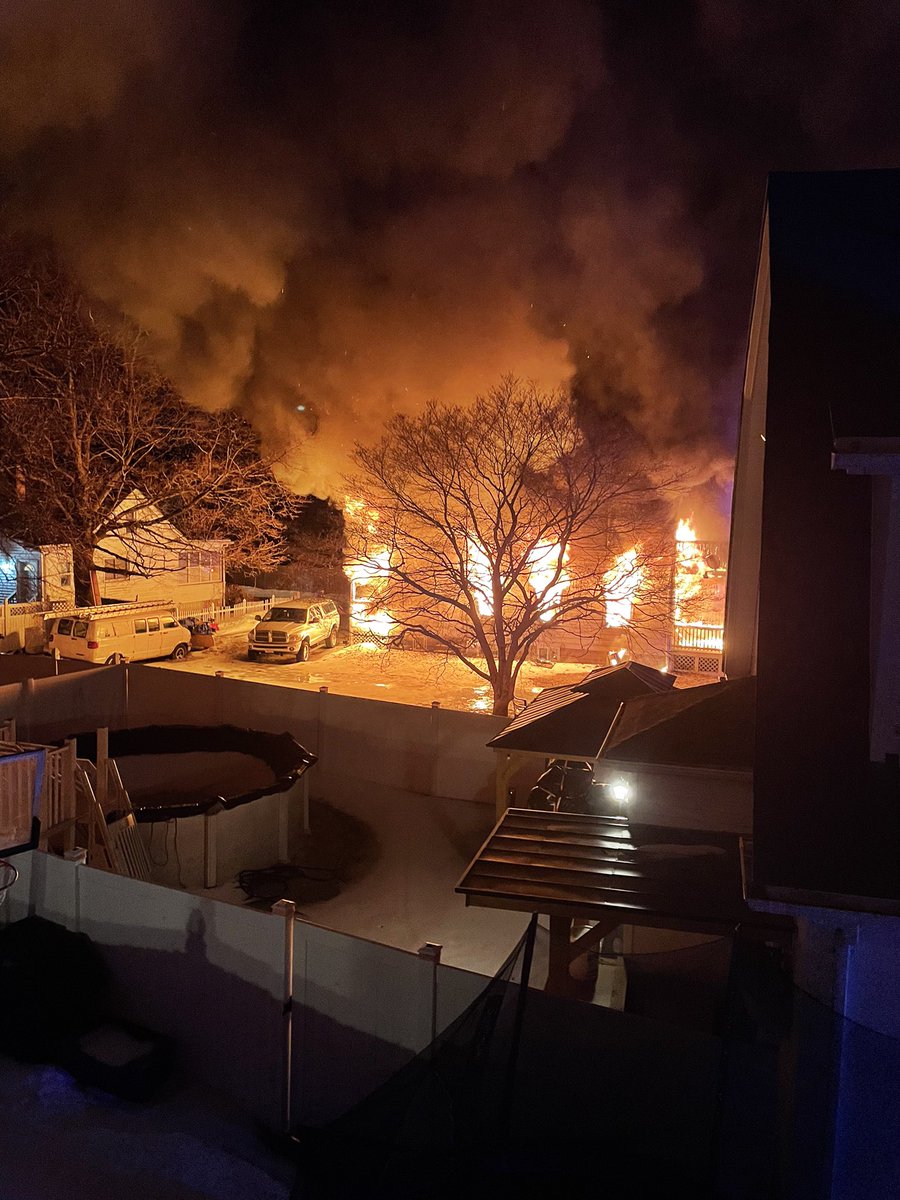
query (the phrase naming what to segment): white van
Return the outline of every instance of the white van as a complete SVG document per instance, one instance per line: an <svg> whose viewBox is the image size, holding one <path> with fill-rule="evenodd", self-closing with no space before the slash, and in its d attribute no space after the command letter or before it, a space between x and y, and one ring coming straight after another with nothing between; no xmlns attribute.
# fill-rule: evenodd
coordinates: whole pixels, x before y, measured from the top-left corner
<svg viewBox="0 0 900 1200"><path fill-rule="evenodd" d="M131 662L170 657L177 660L186 658L190 649L190 632L178 623L172 605L145 603L137 605L107 605L84 609L51 619L48 629L47 646L50 653L58 652L61 657L105 664L127 661Z"/></svg>

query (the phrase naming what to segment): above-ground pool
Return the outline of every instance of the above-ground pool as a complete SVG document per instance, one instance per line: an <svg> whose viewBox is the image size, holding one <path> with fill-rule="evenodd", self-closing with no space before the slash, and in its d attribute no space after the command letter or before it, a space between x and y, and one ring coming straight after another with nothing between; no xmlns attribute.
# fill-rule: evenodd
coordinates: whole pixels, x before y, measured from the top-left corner
<svg viewBox="0 0 900 1200"><path fill-rule="evenodd" d="M108 731L108 754L116 763L150 853L154 881L191 888L214 886L244 869L268 866L288 856L305 824L306 781L299 782L317 759L288 733L274 734L228 726L176 726L172 725ZM97 733L77 733L77 756L96 762Z"/></svg>

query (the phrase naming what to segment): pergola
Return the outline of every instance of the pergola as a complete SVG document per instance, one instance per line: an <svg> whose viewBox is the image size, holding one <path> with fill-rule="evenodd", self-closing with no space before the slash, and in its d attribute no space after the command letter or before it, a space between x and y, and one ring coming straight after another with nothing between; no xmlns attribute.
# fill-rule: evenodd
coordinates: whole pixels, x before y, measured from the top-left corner
<svg viewBox="0 0 900 1200"><path fill-rule="evenodd" d="M470 905L549 915L550 933L547 990L563 995L573 990L569 965L622 924L730 935L741 924L759 922L743 898L740 850L738 835L633 824L624 817L559 813L513 808L505 812L469 866L456 888ZM574 923L590 927L573 940Z"/></svg>

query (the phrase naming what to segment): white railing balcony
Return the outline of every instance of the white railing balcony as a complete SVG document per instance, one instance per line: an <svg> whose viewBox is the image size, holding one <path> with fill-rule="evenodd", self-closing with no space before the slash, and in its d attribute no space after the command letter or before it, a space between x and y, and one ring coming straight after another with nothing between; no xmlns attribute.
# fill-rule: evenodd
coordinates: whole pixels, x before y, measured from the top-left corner
<svg viewBox="0 0 900 1200"><path fill-rule="evenodd" d="M691 623L675 622L673 629L672 647L676 649L711 651L722 651L724 643L724 626L701 623Z"/></svg>

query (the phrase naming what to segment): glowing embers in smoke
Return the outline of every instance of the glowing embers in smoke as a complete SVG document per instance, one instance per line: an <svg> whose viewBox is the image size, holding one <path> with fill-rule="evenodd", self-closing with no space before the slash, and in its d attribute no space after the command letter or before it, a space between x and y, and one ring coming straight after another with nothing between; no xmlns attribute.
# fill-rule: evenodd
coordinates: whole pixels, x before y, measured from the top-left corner
<svg viewBox="0 0 900 1200"><path fill-rule="evenodd" d="M638 561L640 546L636 546L616 557L613 565L603 576L603 583L606 613L606 626L610 628L625 627L631 623L634 605L638 594L645 581L645 569L643 564Z"/></svg>
<svg viewBox="0 0 900 1200"><path fill-rule="evenodd" d="M556 616L562 595L570 583L570 577L565 568L569 556L568 549L561 544L541 540L527 553L528 585L538 602L537 615L542 622L549 622ZM489 617L493 615L493 572L490 558L476 540L468 535L466 539L467 549L466 576L480 616ZM505 588L505 579L500 578L501 588Z"/></svg>

